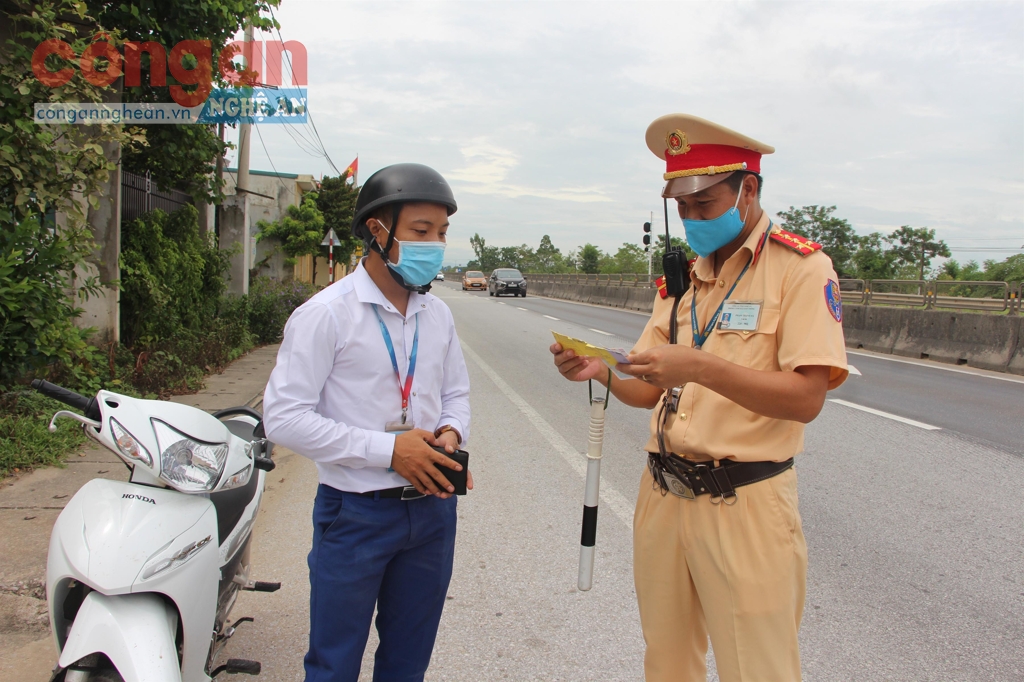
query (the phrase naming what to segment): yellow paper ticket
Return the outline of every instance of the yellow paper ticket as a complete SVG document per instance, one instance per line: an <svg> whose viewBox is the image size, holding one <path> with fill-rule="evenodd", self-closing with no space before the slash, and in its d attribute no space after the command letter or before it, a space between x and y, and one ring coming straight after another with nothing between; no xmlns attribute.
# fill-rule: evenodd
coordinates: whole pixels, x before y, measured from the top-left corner
<svg viewBox="0 0 1024 682"><path fill-rule="evenodd" d="M572 350L579 356L600 358L613 367L617 364L629 364L626 351L619 349L610 349L596 346L582 340L561 334L552 330L556 342L560 344L564 350Z"/></svg>

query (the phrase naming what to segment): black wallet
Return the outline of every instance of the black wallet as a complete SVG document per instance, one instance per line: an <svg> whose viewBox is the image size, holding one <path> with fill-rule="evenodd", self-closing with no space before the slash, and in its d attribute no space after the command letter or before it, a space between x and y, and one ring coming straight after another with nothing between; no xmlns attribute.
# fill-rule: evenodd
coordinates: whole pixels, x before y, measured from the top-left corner
<svg viewBox="0 0 1024 682"><path fill-rule="evenodd" d="M467 477L469 453L463 450L457 450L453 453L448 453L444 447L436 446L432 446L436 451L462 465L463 469L458 471L436 464L435 466L448 480L455 488L454 495L465 495L467 492Z"/></svg>

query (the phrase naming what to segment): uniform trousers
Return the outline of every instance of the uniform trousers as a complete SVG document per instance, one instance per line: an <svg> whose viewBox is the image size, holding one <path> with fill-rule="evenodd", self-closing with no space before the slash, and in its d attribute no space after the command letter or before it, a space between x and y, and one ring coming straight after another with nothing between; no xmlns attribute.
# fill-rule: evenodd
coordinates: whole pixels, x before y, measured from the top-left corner
<svg viewBox="0 0 1024 682"><path fill-rule="evenodd" d="M308 557L310 576L310 645L304 660L307 682L357 682L375 606L377 610L376 625L380 642L375 654L373 682L421 682L429 664L452 572L456 526L457 497L442 499L432 496L408 501L367 497L343 492L320 483L313 509L313 545Z"/></svg>
<svg viewBox="0 0 1024 682"><path fill-rule="evenodd" d="M706 678L707 641L709 634L721 682L793 682L801 679L798 637L806 590L807 552L797 505L797 482L795 470L791 469L772 478L737 489L735 504L712 503L708 494L689 500L660 492L647 470L642 477L634 520L634 578L645 644L645 677L648 682L703 682Z"/></svg>

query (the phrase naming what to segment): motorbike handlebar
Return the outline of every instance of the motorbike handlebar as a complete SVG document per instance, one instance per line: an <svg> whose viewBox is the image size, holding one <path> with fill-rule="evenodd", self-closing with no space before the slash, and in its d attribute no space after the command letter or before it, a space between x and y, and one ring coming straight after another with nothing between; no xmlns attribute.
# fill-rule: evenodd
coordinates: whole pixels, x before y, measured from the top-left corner
<svg viewBox="0 0 1024 682"><path fill-rule="evenodd" d="M31 381L31 387L40 393L71 407L82 411L85 417L93 420L97 420L101 417L95 398L88 398L78 393L41 379Z"/></svg>

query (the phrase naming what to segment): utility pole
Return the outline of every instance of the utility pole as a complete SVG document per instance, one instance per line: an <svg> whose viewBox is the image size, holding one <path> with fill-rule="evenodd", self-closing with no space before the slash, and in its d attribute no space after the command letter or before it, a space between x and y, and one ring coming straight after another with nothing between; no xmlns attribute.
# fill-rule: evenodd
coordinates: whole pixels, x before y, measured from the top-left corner
<svg viewBox="0 0 1024 682"><path fill-rule="evenodd" d="M249 270L252 260L252 246L250 238L249 195L250 191L249 170L251 124L239 121L239 150L236 174L235 195L224 203L219 238L220 249L231 250L228 273L228 292L233 295L244 295L248 293L249 281ZM247 71L258 72L262 66L262 52L259 52L261 64L255 64L255 56L253 48L253 30L251 23L245 28L243 54ZM241 108L243 118L251 115L250 108L247 104Z"/></svg>
<svg viewBox="0 0 1024 682"><path fill-rule="evenodd" d="M239 151L237 169L236 191L247 192L249 188L250 140L251 132L251 124L240 121L239 128ZM251 22L245 27L243 53L246 63L246 71L253 71L253 29Z"/></svg>

